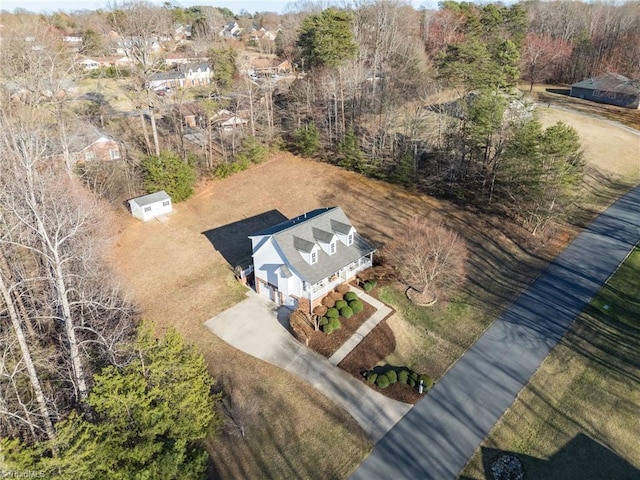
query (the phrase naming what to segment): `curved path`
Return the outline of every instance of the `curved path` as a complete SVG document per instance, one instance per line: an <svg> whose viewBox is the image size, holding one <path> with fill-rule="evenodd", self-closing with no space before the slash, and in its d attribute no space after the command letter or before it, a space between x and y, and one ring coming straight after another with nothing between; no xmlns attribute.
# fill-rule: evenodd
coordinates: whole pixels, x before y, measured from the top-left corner
<svg viewBox="0 0 640 480"><path fill-rule="evenodd" d="M419 402L375 447L373 451L351 476L351 480L394 479L448 480L457 478L476 448L504 412L514 401L520 391L573 321L633 248L640 238L640 187L636 187L611 206L574 240L480 338L451 369L424 399Z"/></svg>

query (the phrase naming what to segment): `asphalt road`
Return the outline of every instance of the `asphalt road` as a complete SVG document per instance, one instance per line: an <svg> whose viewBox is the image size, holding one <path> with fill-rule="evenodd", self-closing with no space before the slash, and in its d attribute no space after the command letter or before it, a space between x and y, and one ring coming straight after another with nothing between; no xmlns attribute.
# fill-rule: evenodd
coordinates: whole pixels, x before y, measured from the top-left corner
<svg viewBox="0 0 640 480"><path fill-rule="evenodd" d="M479 339L428 394L377 443L373 451L351 475L351 480L405 479L418 480L444 480L457 478L476 448L504 412L514 401L520 391L573 321L640 239L640 187L636 187L610 207L574 240Z"/></svg>

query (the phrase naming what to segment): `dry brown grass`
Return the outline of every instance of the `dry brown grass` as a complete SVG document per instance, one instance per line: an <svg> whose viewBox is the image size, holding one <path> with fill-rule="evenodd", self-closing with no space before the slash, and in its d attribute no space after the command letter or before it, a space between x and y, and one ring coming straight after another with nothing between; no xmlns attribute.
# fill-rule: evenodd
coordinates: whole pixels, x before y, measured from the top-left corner
<svg viewBox="0 0 640 480"><path fill-rule="evenodd" d="M203 325L205 321L243 298L244 290L233 278L232 268L214 248L203 232L275 209L288 218L319 207L341 205L358 230L381 247L414 216L427 216L460 232L470 248L468 294L469 301L489 316L500 311L520 288L529 282L573 232L563 232L559 242L552 241L531 251L524 235L511 232L507 236L502 225L492 223L471 211L465 211L446 203L324 164L301 159L288 154L277 154L269 161L221 181L213 181L200 185L194 197L175 206L175 213L165 222L141 223L125 214L121 215L119 240L112 257L114 270L133 299L142 309L144 317L155 321L160 330L174 326L205 355L212 375L217 378L232 402L235 423L228 421L222 435L209 443L215 476L222 478L343 478L365 456L371 446L353 419L304 382L280 370L237 351L210 333ZM461 353L463 344L480 333L484 327L469 321L447 326L440 343L449 346L438 368L443 369ZM239 435L238 423L244 428L246 436ZM411 347L407 344L402 355L407 356Z"/></svg>

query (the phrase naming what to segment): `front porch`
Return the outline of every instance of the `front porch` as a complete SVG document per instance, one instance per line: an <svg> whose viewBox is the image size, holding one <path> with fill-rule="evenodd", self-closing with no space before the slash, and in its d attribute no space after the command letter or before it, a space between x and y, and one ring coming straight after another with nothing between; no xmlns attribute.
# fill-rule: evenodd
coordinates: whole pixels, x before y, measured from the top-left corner
<svg viewBox="0 0 640 480"><path fill-rule="evenodd" d="M322 299L339 285L351 281L360 272L368 268L372 267L373 263L373 252L355 261L329 276L314 284L304 283L303 288L303 296L309 300L311 310L320 303Z"/></svg>

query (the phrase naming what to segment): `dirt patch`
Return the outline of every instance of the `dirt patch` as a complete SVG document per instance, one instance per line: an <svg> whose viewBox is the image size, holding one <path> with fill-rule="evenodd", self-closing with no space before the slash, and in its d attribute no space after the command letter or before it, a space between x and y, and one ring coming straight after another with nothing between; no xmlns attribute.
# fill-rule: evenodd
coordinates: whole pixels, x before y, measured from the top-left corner
<svg viewBox="0 0 640 480"><path fill-rule="evenodd" d="M309 343L309 347L318 353L328 358L340 348L357 330L364 322L376 312L375 308L369 304L363 301L364 310L346 319L340 316L341 328L328 335L319 331L313 331L310 336Z"/></svg>

